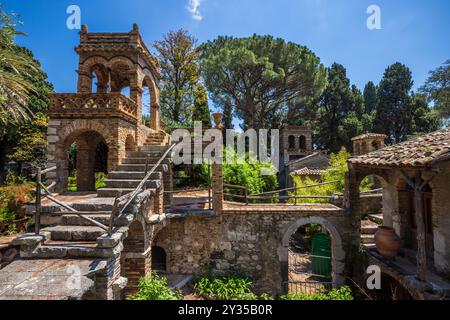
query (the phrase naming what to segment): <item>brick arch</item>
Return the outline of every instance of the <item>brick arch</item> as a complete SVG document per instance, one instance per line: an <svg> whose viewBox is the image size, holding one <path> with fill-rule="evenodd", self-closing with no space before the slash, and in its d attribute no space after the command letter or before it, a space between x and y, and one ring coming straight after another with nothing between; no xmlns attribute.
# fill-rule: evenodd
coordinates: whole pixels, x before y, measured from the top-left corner
<svg viewBox="0 0 450 320"><path fill-rule="evenodd" d="M151 105L154 106L159 106L159 91L157 87L155 82L152 77L146 74L142 80L141 87L141 88L145 87L145 86L149 88L151 100Z"/></svg>
<svg viewBox="0 0 450 320"><path fill-rule="evenodd" d="M115 141L111 130L101 123L101 122L93 120L85 120L79 119L72 121L59 130L58 135L59 139L55 147L55 159L58 165L57 174L58 178L56 189L60 192L65 191L67 187L68 171L68 161L67 152L71 144L75 142L76 139L87 133L94 133L98 135L94 140L86 140L83 145L85 148L94 147L99 141L103 140L108 148L108 171L112 170L114 165L117 161L117 150Z"/></svg>
<svg viewBox="0 0 450 320"><path fill-rule="evenodd" d="M293 234L302 226L310 224L318 224L326 228L329 233L330 233L332 242L332 276L333 284L338 287L344 283L344 278L343 278L345 254L343 247L341 236L336 227L331 222L324 218L319 216L303 217L299 219L289 226L283 236L281 245L278 251L279 260L281 264L281 272L283 279L283 283L288 282L288 259L289 241Z"/></svg>

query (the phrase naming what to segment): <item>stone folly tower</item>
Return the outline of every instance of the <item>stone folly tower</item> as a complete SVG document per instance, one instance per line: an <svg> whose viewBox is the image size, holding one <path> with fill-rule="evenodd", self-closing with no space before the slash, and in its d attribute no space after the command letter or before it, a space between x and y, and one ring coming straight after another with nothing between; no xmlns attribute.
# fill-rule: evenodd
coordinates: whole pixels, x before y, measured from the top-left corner
<svg viewBox="0 0 450 320"><path fill-rule="evenodd" d="M77 93L50 94L50 102L48 136L48 167L57 166L58 170L47 175L51 182L56 181L55 191L60 192L67 190L69 150L72 144L77 143L77 191L95 191L95 175L96 151L101 142L106 159L108 173L120 164L127 151L133 151L145 143L148 136L154 132L159 133L161 128L159 111L160 103L158 82L161 77L157 59L152 55L143 41L136 23L129 33L89 33L86 25L83 25L80 35L80 43L75 50L79 56ZM146 86L150 94L148 103L151 107L151 128L142 125L142 95Z"/></svg>
<svg viewBox="0 0 450 320"><path fill-rule="evenodd" d="M353 147L353 155L356 156L362 155L381 149L385 147L385 140L387 136L383 134L367 133L356 137L352 139Z"/></svg>

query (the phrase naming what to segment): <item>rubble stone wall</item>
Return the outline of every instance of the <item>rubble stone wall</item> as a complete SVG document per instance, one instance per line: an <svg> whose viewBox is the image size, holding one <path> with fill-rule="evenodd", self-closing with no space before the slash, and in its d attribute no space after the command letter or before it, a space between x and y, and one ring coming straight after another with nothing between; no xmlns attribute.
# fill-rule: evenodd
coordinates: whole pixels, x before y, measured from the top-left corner
<svg viewBox="0 0 450 320"><path fill-rule="evenodd" d="M256 292L277 294L283 292L283 282L287 280L287 264L288 241L292 234L302 225L310 223L319 223L325 226L332 235L333 243L333 259L334 279L338 286L342 281L342 274L344 269L345 249L345 244L343 240L351 231L345 214L339 210L329 212L303 212L299 213L285 212L240 212L226 211L221 215L214 217L189 217L171 220L170 224L159 232L152 246L159 246L166 251L168 272L178 274L197 274L205 272L209 269L223 274L232 273L243 273L253 278Z"/></svg>

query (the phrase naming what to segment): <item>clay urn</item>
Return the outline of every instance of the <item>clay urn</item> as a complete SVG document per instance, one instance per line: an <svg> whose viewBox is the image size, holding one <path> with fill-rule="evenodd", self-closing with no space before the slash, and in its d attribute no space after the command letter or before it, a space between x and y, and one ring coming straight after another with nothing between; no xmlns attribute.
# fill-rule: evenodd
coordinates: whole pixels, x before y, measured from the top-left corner
<svg viewBox="0 0 450 320"><path fill-rule="evenodd" d="M378 252L383 256L389 259L394 260L398 253L401 245L401 240L396 234L394 229L390 227L380 226L377 231L375 235L375 242Z"/></svg>
<svg viewBox="0 0 450 320"><path fill-rule="evenodd" d="M215 128L222 129L223 127L222 121L223 117L223 114L219 112L212 114L215 126Z"/></svg>

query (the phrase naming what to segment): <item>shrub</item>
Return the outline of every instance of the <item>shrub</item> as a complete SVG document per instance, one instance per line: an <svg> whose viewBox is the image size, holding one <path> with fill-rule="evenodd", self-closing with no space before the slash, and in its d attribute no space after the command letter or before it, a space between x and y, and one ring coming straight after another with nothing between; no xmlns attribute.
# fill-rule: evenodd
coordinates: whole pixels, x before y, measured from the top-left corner
<svg viewBox="0 0 450 320"><path fill-rule="evenodd" d="M102 172L99 172L95 174L95 186L96 190L102 188L106 187L105 180L107 179L107 175L106 174Z"/></svg>
<svg viewBox="0 0 450 320"><path fill-rule="evenodd" d="M256 300L256 295L252 293L252 282L249 278L241 277L218 277L212 278L208 277L204 277L197 281L194 286L197 293L203 297L210 300Z"/></svg>
<svg viewBox="0 0 450 320"><path fill-rule="evenodd" d="M231 148L227 148L224 152L223 174L224 184L236 185L246 187L249 194L256 194L264 192L273 191L278 188L278 181L275 168L269 163L263 163L255 159L250 159L248 152L244 159L237 157L237 153ZM242 190L227 189L226 193L242 195ZM203 165L202 169L205 176L207 177L208 170L207 165ZM269 175L261 175L262 168L263 169L274 173ZM234 161L230 163L226 161L227 155L231 155Z"/></svg>
<svg viewBox="0 0 450 320"><path fill-rule="evenodd" d="M164 277L160 277L154 272L151 277L144 277L140 279L139 284L139 290L136 294L132 295L127 298L129 300L182 300L183 298L181 292L173 290L167 286L167 279Z"/></svg>
<svg viewBox="0 0 450 320"><path fill-rule="evenodd" d="M348 171L348 166L347 162L351 155L347 151L344 147L340 152L336 154L331 154L330 159L330 168L321 176L320 181L321 183L337 181L335 183L309 188L305 188L299 189L289 194L292 196L296 195L299 196L330 196L344 193L345 175ZM302 178L298 176L292 176L295 187L301 188L306 186L318 184L318 182L309 178ZM326 203L330 201L327 199L297 199L297 203ZM361 183L361 191L371 190L373 186L369 179L365 178ZM294 198L289 202L294 203Z"/></svg>
<svg viewBox="0 0 450 320"><path fill-rule="evenodd" d="M281 296L279 300L353 300L351 289L346 286L344 286L339 289L334 289L327 292L323 292L315 294L294 293L290 293L286 295Z"/></svg>
<svg viewBox="0 0 450 320"><path fill-rule="evenodd" d="M0 207L0 223L6 224L5 225L14 221L16 217L15 212L11 211L7 206L4 206Z"/></svg>
<svg viewBox="0 0 450 320"><path fill-rule="evenodd" d="M35 188L33 184L29 183L25 183L23 184L11 184L5 187L0 188L0 206L7 207L12 211L21 212L23 205L29 201L33 198L32 192Z"/></svg>

